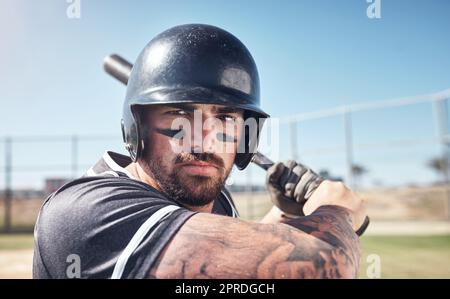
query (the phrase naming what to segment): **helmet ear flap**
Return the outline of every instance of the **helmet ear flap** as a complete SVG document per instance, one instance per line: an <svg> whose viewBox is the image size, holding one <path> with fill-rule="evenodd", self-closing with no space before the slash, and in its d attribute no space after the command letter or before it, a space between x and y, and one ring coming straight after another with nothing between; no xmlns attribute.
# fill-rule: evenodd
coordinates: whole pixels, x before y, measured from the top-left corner
<svg viewBox="0 0 450 299"><path fill-rule="evenodd" d="M142 150L142 144L140 134L140 123L139 118L136 118L136 114L134 113L134 109L130 109L124 113L124 117L121 124L122 128L122 135L126 150L128 151L133 162L137 162L138 159Z"/></svg>
<svg viewBox="0 0 450 299"><path fill-rule="evenodd" d="M259 115L250 111L245 111L244 116L244 121L245 119L243 130L243 138L238 146L238 151L235 160L235 164L239 170L245 169L251 161L254 155L257 151L259 141L260 133L266 118L260 118ZM251 126L251 122L247 121L252 118L256 121L255 126Z"/></svg>

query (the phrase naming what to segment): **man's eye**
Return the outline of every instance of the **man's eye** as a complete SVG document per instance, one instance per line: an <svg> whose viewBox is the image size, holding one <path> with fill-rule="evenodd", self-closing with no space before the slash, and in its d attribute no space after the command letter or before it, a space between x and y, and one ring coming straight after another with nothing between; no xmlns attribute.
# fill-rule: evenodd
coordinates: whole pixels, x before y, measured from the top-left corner
<svg viewBox="0 0 450 299"><path fill-rule="evenodd" d="M173 110L171 111L166 112L166 114L174 115L179 116L185 116L189 114L186 111L182 110Z"/></svg>
<svg viewBox="0 0 450 299"><path fill-rule="evenodd" d="M236 117L232 115L220 115L218 118L221 120L229 122L227 121L235 121L236 119Z"/></svg>

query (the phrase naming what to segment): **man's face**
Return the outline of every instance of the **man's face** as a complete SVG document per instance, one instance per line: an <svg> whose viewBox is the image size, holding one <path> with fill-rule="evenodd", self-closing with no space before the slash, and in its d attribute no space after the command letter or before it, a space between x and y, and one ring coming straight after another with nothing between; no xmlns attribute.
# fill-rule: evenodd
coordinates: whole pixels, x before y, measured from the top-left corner
<svg viewBox="0 0 450 299"><path fill-rule="evenodd" d="M243 110L217 105L191 104L181 104L179 105L164 105L152 106L144 111L143 119L145 123L147 140L142 158L138 162L144 170L158 185L159 189L182 204L190 206L204 206L216 198L231 170L234 162L238 145L242 134L243 120Z"/></svg>

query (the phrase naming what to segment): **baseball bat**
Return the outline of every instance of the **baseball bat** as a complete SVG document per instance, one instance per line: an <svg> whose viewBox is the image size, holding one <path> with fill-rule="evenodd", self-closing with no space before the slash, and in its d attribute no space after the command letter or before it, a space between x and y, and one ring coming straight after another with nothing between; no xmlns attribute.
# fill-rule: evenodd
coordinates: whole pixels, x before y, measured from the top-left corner
<svg viewBox="0 0 450 299"><path fill-rule="evenodd" d="M107 73L125 85L127 85L128 81L133 65L122 57L116 54L112 54L105 57L103 65L105 72Z"/></svg>
<svg viewBox="0 0 450 299"><path fill-rule="evenodd" d="M110 75L125 85L127 85L128 81L133 65L125 59L119 55L115 54L112 54L105 57L103 65L105 71ZM265 170L271 167L275 163L260 152L256 152L251 161ZM367 215L363 224L356 232L358 235L362 235L368 226L370 221Z"/></svg>

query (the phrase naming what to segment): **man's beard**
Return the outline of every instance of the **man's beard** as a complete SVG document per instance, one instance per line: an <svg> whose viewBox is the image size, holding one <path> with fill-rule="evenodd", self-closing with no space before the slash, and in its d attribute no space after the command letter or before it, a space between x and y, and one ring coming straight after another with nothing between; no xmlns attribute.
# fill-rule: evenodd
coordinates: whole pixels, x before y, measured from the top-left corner
<svg viewBox="0 0 450 299"><path fill-rule="evenodd" d="M226 172L223 161L220 157L210 153L183 153L176 156L174 161L174 165L185 162L196 161L201 161L208 162L217 166L219 170L219 176L211 177L185 174L182 178L179 170L178 172L175 168L170 172L165 168L160 160L152 158L143 159L145 171L156 181L163 192L170 198L183 205L199 207L204 206L212 202L219 194L229 172L225 173Z"/></svg>

